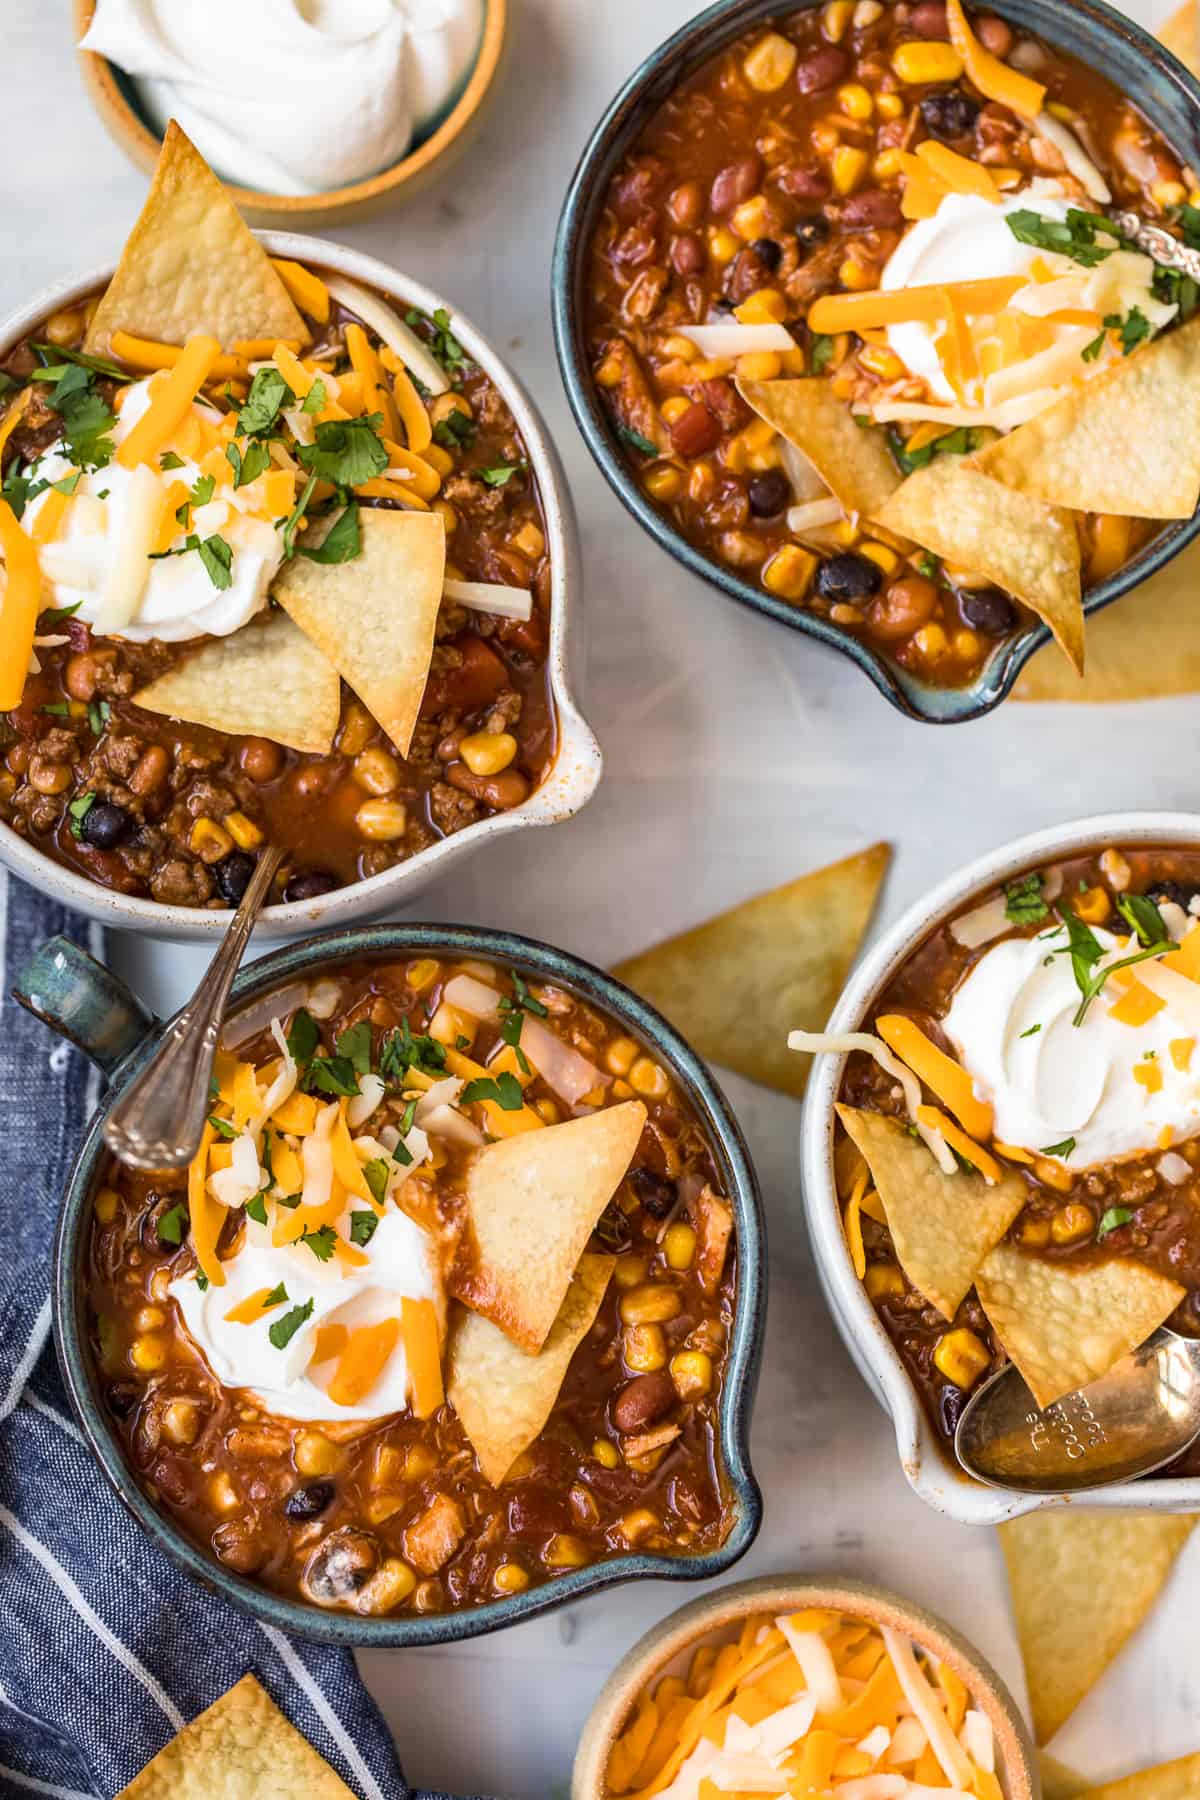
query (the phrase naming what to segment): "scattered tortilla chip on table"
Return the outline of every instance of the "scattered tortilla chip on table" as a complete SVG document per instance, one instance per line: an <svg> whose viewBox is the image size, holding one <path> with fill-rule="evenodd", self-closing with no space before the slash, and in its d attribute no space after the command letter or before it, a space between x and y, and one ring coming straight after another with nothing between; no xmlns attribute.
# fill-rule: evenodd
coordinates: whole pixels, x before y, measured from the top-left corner
<svg viewBox="0 0 1200 1800"><path fill-rule="evenodd" d="M537 1438L552 1412L574 1352L592 1326L608 1286L616 1258L586 1253L582 1258L540 1354L529 1356L489 1319L460 1307L450 1342L447 1393L489 1483L500 1487L517 1457Z"/></svg>
<svg viewBox="0 0 1200 1800"><path fill-rule="evenodd" d="M1082 1790L1082 1800L1200 1800L1200 1750L1167 1763L1140 1771L1115 1781ZM1046 1800L1054 1800L1054 1796L1047 1791Z"/></svg>
<svg viewBox="0 0 1200 1800"><path fill-rule="evenodd" d="M879 431L858 426L845 400L835 394L829 381L822 377L738 382L738 391L749 406L807 458L848 514L874 516L903 480Z"/></svg>
<svg viewBox="0 0 1200 1800"><path fill-rule="evenodd" d="M992 1186L978 1172L960 1169L953 1174L944 1173L925 1144L896 1120L875 1112L838 1105L838 1117L866 1161L884 1209L900 1265L915 1288L948 1319L952 1319L988 1255L1001 1240L1025 1203L1028 1191L1019 1176L1009 1173Z"/></svg>
<svg viewBox="0 0 1200 1800"><path fill-rule="evenodd" d="M789 1029L822 1030L832 1011L873 911L890 856L888 845L879 845L751 899L714 918L617 965L612 973L656 1006L704 1057L777 1091L801 1097L812 1061L786 1048Z"/></svg>
<svg viewBox="0 0 1200 1800"><path fill-rule="evenodd" d="M1176 11L1159 30L1159 40L1195 74L1200 74L1200 15L1195 0L1185 0L1185 4Z"/></svg>
<svg viewBox="0 0 1200 1800"><path fill-rule="evenodd" d="M552 1126L489 1143L474 1155L466 1173L467 1243L448 1286L455 1297L499 1327L526 1353L534 1357L545 1345L592 1230L623 1179L636 1150L647 1117L640 1101L628 1101Z"/></svg>
<svg viewBox="0 0 1200 1800"><path fill-rule="evenodd" d="M1013 697L1023 701L1102 703L1124 702L1200 692L1200 543L1194 543L1142 585L1087 621L1087 671L1082 677L1066 666L1052 645L1038 650L1020 676Z"/></svg>
<svg viewBox="0 0 1200 1800"><path fill-rule="evenodd" d="M973 456L973 467L1013 490L1047 505L1094 513L1163 520L1192 517L1200 497L1200 317L1174 329L1075 387L1042 414Z"/></svg>
<svg viewBox="0 0 1200 1800"><path fill-rule="evenodd" d="M1037 1741L1047 1743L1085 1697L1151 1609L1196 1520L1155 1513L1119 1513L1060 1507L1025 1515L998 1527L1030 1696Z"/></svg>
<svg viewBox="0 0 1200 1800"><path fill-rule="evenodd" d="M361 554L346 563L320 563L299 555L282 567L271 592L304 633L323 652L402 753L408 753L428 678L445 567L445 528L437 514L366 508L360 513Z"/></svg>
<svg viewBox="0 0 1200 1800"><path fill-rule="evenodd" d="M135 704L153 712L234 735L261 736L300 751L325 755L332 747L340 712L340 681L335 667L284 612L272 610L262 621L253 621L228 637L206 640L200 649L133 696Z"/></svg>
<svg viewBox="0 0 1200 1800"><path fill-rule="evenodd" d="M943 558L953 566L984 577L1022 601L1046 623L1075 668L1083 669L1084 647L1080 554L1077 529L1071 514L990 479L974 462L943 455L907 478L875 518L886 528Z"/></svg>
<svg viewBox="0 0 1200 1800"><path fill-rule="evenodd" d="M114 330L172 345L182 345L192 334L209 333L229 350L236 341L254 339L308 341L309 331L267 254L246 225L231 198L176 122L169 122L148 198L127 242L119 264L93 318L84 346L89 353L108 354Z"/></svg>
<svg viewBox="0 0 1200 1800"><path fill-rule="evenodd" d="M1090 1267L1050 1263L1009 1244L998 1244L983 1264L976 1279L978 1297L999 1339L1042 1409L1103 1375L1153 1333L1185 1297L1186 1289L1141 1264L1121 1258Z"/></svg>
<svg viewBox="0 0 1200 1800"><path fill-rule="evenodd" d="M354 1800L353 1793L287 1719L252 1674L247 1674L215 1703L185 1726L120 1794L116 1800Z"/></svg>

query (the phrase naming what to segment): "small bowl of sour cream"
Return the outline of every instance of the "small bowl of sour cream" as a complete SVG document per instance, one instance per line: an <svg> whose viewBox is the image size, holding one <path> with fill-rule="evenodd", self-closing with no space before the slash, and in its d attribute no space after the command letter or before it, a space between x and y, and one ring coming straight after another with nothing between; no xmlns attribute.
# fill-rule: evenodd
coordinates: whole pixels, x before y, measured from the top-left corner
<svg viewBox="0 0 1200 1800"><path fill-rule="evenodd" d="M174 117L221 178L251 223L305 229L363 216L413 190L465 142L492 88L505 42L508 0L275 0L247 11L241 0L211 0L201 9L186 0L75 0L74 27L86 87L108 131L132 161L150 174L157 160L166 123Z"/></svg>

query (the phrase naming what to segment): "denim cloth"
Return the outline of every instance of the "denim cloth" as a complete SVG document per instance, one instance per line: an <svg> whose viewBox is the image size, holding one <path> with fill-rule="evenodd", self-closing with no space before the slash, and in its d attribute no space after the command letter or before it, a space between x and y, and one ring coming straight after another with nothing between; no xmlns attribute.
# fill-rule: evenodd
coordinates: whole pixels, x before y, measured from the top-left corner
<svg viewBox="0 0 1200 1800"><path fill-rule="evenodd" d="M8 998L13 979L40 941L62 931L98 954L100 933L56 904L0 872L0 1469L0 1797L21 1800L37 1795L110 1800L182 1726L251 1670L298 1728L362 1800L446 1800L410 1794L382 1717L361 1683L351 1652L298 1642L239 1613L182 1574L146 1539L104 1482L72 1419L50 1339L49 1275L58 1201L83 1130L100 1097L100 1080L84 1059Z"/></svg>

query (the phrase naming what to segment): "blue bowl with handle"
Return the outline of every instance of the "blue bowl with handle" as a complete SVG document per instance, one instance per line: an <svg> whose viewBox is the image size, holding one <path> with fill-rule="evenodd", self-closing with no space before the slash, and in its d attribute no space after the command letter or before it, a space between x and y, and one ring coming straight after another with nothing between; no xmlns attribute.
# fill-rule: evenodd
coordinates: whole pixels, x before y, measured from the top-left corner
<svg viewBox="0 0 1200 1800"><path fill-rule="evenodd" d="M568 953L519 936L485 928L415 924L347 929L294 944L248 966L234 983L228 1016L298 980L314 979L347 960L444 955L497 961L533 980L553 983L613 1017L671 1071L704 1128L734 1213L738 1263L736 1305L719 1412L722 1453L733 1522L727 1541L717 1551L688 1558L636 1552L563 1574L514 1596L442 1614L377 1617L330 1611L279 1595L230 1570L200 1548L149 1496L125 1458L102 1397L91 1350L85 1276L94 1198L108 1156L101 1131L108 1109L153 1053L165 1029L118 978L69 940L59 937L42 946L16 980L14 998L91 1057L108 1079L107 1093L85 1136L66 1189L54 1248L52 1301L57 1354L79 1424L109 1483L155 1545L190 1574L257 1618L303 1638L366 1649L452 1643L516 1624L621 1582L637 1579L704 1580L729 1570L753 1543L762 1518L762 1498L748 1459L749 1427L766 1323L766 1236L761 1199L750 1155L732 1109L703 1062L653 1008L605 972Z"/></svg>
<svg viewBox="0 0 1200 1800"><path fill-rule="evenodd" d="M887 656L829 621L779 599L693 546L649 500L624 456L614 425L592 377L585 332L588 250L610 180L656 111L701 66L748 30L777 21L783 13L809 10L825 0L718 0L660 45L630 77L597 124L573 175L560 217L552 265L552 313L559 366L571 407L589 449L616 495L657 544L703 580L739 603L825 645L850 659L893 705L910 717L928 723L957 723L983 716L1007 696L1028 659L1051 635L1035 620L999 645L971 686L954 689L921 681ZM1200 82L1155 38L1101 0L989 0L988 9L1102 73L1157 128L1185 165L1200 171ZM1200 515L1165 525L1122 569L1084 595L1084 614L1095 615L1160 570L1200 533Z"/></svg>

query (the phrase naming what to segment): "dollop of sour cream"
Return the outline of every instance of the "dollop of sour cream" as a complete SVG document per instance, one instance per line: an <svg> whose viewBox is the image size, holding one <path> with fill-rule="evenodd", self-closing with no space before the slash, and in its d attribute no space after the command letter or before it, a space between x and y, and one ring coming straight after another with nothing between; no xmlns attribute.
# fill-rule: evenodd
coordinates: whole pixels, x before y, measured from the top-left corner
<svg viewBox="0 0 1200 1800"><path fill-rule="evenodd" d="M398 1208L388 1208L364 1250L369 1262L361 1268L346 1269L335 1260L323 1264L302 1244L273 1246L270 1229L247 1218L243 1248L225 1263L226 1284L202 1289L193 1273L173 1281L167 1290L178 1304L186 1329L218 1381L225 1387L249 1390L266 1411L275 1416L306 1421L371 1420L402 1412L408 1404L408 1370L402 1335L374 1387L356 1405L344 1406L333 1403L325 1389L336 1368L336 1358L312 1361L320 1326L337 1324L352 1329L398 1317L402 1298L431 1299L444 1317L444 1300L434 1247L428 1234ZM227 1315L249 1297L264 1290L272 1292L282 1283L288 1297L250 1324L230 1320ZM312 1298L314 1311L281 1350L270 1341L270 1327Z"/></svg>
<svg viewBox="0 0 1200 1800"><path fill-rule="evenodd" d="M1143 1026L1130 1026L1111 1017L1122 990L1110 981L1088 1009L1080 1026L1072 1024L1081 1000L1068 955L1065 927L1026 938L1011 938L990 947L957 988L943 1026L976 1089L994 1107L996 1140L1042 1154L1072 1138L1075 1146L1062 1160L1075 1170L1128 1157L1186 1139L1200 1131L1200 1069L1179 1069L1171 1053L1172 1041L1193 1038L1195 1027L1167 1005ZM1112 933L1093 927L1108 962L1130 952ZM1151 1065L1162 1077L1156 1092L1136 1078L1134 1069Z"/></svg>
<svg viewBox="0 0 1200 1800"><path fill-rule="evenodd" d="M147 578L136 617L110 633L103 624L106 578L118 558L130 507L135 504L135 483L145 482L147 469L127 470L114 460L79 477L55 540L39 547L43 579L55 607L78 607L78 615L100 635L118 635L136 642L181 642L203 635L224 636L236 631L267 604L269 588L283 558L283 540L268 506L262 478L241 488L219 485L209 503L191 508L187 529L167 514L164 532L177 524L170 544L181 547L190 531L202 539L219 535L231 548L230 586L218 589L196 551L149 560ZM151 377L129 386L111 436L118 447L150 404ZM153 470L166 508L169 493L181 486L191 491L203 473L195 461L183 455L177 468ZM30 480L54 482L70 475L73 466L60 448L53 448L32 465ZM36 536L37 520L50 495L43 491L27 507L23 523ZM220 414L202 403L195 403L191 412L208 423L219 422Z"/></svg>
<svg viewBox="0 0 1200 1800"><path fill-rule="evenodd" d="M133 77L145 113L160 132L175 117L209 163L228 180L285 196L315 194L363 179L399 161L417 134L425 134L456 98L475 61L483 25L483 0L250 0L100 0L80 47L106 57Z"/></svg>

